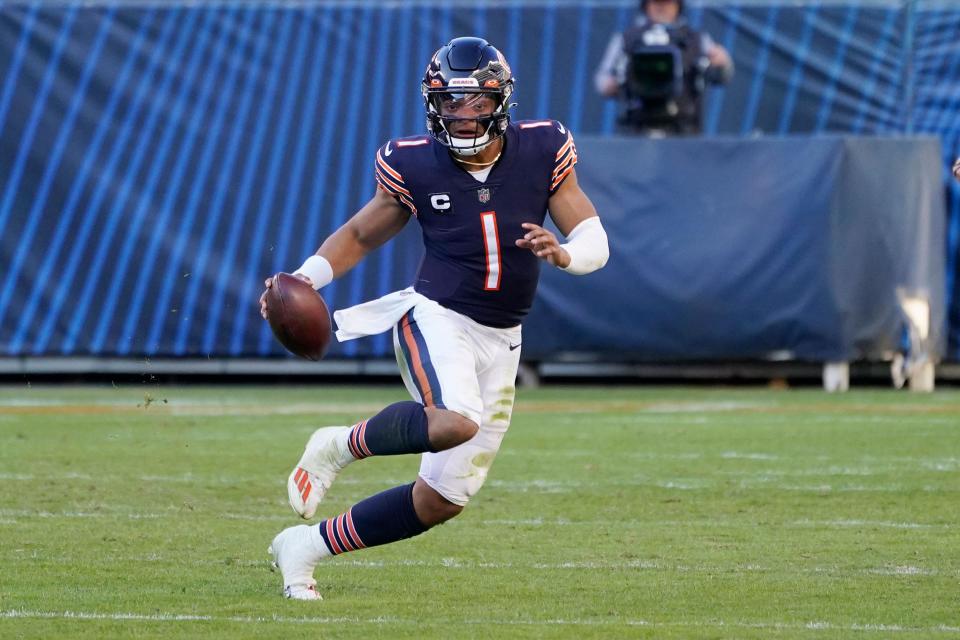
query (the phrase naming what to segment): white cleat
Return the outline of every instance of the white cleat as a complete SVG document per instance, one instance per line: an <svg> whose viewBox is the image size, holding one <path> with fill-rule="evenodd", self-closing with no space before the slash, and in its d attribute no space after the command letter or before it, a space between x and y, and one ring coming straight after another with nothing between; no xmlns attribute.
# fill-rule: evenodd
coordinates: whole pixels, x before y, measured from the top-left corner
<svg viewBox="0 0 960 640"><path fill-rule="evenodd" d="M304 519L309 519L314 516L320 503L341 469L354 460L345 444L346 438L337 437L345 432L349 432L350 427L337 426L318 429L311 437L299 462L288 478L287 486L289 502L294 511ZM340 440L344 441L344 446L340 445Z"/></svg>
<svg viewBox="0 0 960 640"><path fill-rule="evenodd" d="M315 590L316 582L312 576L319 557L313 549L310 533L310 527L306 525L298 525L284 530L275 537L267 550L273 557L273 566L279 569L283 578L283 594L285 598L300 600L322 600L322 596Z"/></svg>

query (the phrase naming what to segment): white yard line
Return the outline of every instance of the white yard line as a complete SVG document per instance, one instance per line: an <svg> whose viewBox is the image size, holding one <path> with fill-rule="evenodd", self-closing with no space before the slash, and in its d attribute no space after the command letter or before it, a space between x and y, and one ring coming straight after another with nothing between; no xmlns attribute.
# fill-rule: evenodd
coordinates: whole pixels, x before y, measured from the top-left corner
<svg viewBox="0 0 960 640"><path fill-rule="evenodd" d="M951 529L956 528L956 525L946 524L926 524L906 522L877 521L865 520L835 520L821 521L799 520L791 523L796 526L803 526L833 528L838 528L865 527L907 529Z"/></svg>
<svg viewBox="0 0 960 640"><path fill-rule="evenodd" d="M749 520L648 520L626 519L606 520L601 519L583 520L572 520L561 518L530 517L521 519L488 519L476 520L469 518L454 521L447 526L478 526L572 527L605 528L701 527L727 528L754 528L759 525ZM162 519L181 514L181 507L173 507L161 512L116 509L101 511L80 511L68 510L58 511L19 509L0 509L0 524L14 524L16 519L95 518ZM960 525L949 523L924 523L869 520L815 520L803 519L790 522L766 524L771 528L886 528L916 530L957 530ZM294 516L278 510L277 514L241 513L216 513L204 511L194 511L195 515L217 519L289 523L297 521Z"/></svg>
<svg viewBox="0 0 960 640"><path fill-rule="evenodd" d="M433 620L434 625L452 624L478 626L576 626L599 627L634 626L658 628L793 630L820 630L888 633L959 633L960 627L941 625L930 627L911 627L894 624L872 623L838 624L825 621L812 621L805 623L791 623L772 621L665 621L661 622L630 618L602 619L557 618L551 619L504 619L481 618L464 620ZM211 614L192 614L160 613L144 614L128 612L40 611L19 609L0 611L0 619L42 619L165 622L224 622L237 623L320 624L407 625L423 626L423 621L418 618L403 618L384 616L369 618L338 616L226 616Z"/></svg>
<svg viewBox="0 0 960 640"><path fill-rule="evenodd" d="M273 616L267 617L235 616L224 616L197 614L182 614L166 613L144 614L121 612L110 613L106 612L48 611L8 610L0 612L0 618L93 620L132 621L167 622L209 622L213 621L245 623L253 623L268 622L302 624L351 623L371 623L375 624L414 623L415 621L384 617L382 618L363 619L347 617L295 617Z"/></svg>
<svg viewBox="0 0 960 640"><path fill-rule="evenodd" d="M435 560L414 560L372 561L349 557L337 559L337 564L344 564L359 568L381 568L395 566L409 566L472 570L479 569L492 569L518 571L541 570L571 570L604 571L637 570L719 575L746 573L812 574L821 575L881 575L894 577L913 576L960 576L960 571L944 572L912 566L890 566L849 570L835 567L814 567L810 568L772 567L754 564L716 565L691 565L667 563L650 560L629 560L621 562L608 562L586 561L554 563L510 563L465 561L454 558L443 558ZM222 561L210 561L210 564L222 564Z"/></svg>
<svg viewBox="0 0 960 640"><path fill-rule="evenodd" d="M100 512L70 511L71 510L53 512L44 510L32 510L0 509L0 517L9 518L71 519L76 518L124 518L136 520L143 519L157 519L170 517L171 513L161 513L123 512L114 511Z"/></svg>
<svg viewBox="0 0 960 640"><path fill-rule="evenodd" d="M849 568L832 566L799 567L787 566L770 566L752 563L721 565L697 564L693 565L642 559L607 562L600 561L536 562L500 562L467 560L451 557L427 559L370 560L350 554L330 561L334 566L376 570L387 568L415 567L442 570L505 570L513 572L548 571L648 571L689 574L724 575L763 573L782 575L842 576L849 578L853 576L885 576L893 578L926 577L960 578L960 570L943 571L907 565L888 565L876 567ZM269 559L251 559L231 558L228 563L221 559L193 559L185 561L183 555L171 556L152 553L147 555L113 556L96 560L100 565L140 563L153 563L196 566L269 568ZM15 551L8 559L53 562L76 562L76 557L46 555L33 551L28 554Z"/></svg>
<svg viewBox="0 0 960 640"><path fill-rule="evenodd" d="M897 493L916 490L929 493L956 493L957 489L948 483L941 485L926 484L914 487L908 484L848 484L854 478L865 479L889 475L896 471L849 468L832 468L786 471L769 470L757 472L718 471L715 476L688 478L643 476L622 480L570 480L540 479L514 480L490 479L485 486L509 493L570 493L581 490L652 487L680 491L707 491L728 489L730 482L734 482L739 490L751 490L823 493L836 492L858 492ZM55 474L0 473L0 482L44 482L77 480L106 483L127 483L134 481L151 484L181 484L230 486L277 484L279 476L273 475L243 476L190 474L122 476L123 475ZM410 483L411 477L366 479L359 477L337 479L337 485L378 488ZM792 479L815 480L806 484L785 482Z"/></svg>
<svg viewBox="0 0 960 640"><path fill-rule="evenodd" d="M83 480L108 479L113 476L92 476L88 474L78 473L48 474L37 476L33 474L19 473L0 473L0 481L8 480L11 481L34 481L39 479L48 480Z"/></svg>
<svg viewBox="0 0 960 640"><path fill-rule="evenodd" d="M780 460L779 456L773 454L759 453L751 453L731 451L720 453L720 457L726 459L737 459L760 460L769 461Z"/></svg>
<svg viewBox="0 0 960 640"><path fill-rule="evenodd" d="M723 412L759 409L776 409L780 405L770 402L710 401L682 401L678 402L662 402L650 404L640 410L645 413L656 413L667 414L680 413Z"/></svg>
<svg viewBox="0 0 960 640"><path fill-rule="evenodd" d="M928 424L954 424L953 405L940 407L920 405L904 408L897 405L826 405L816 406L794 405L760 401L680 401L674 402L582 400L574 402L561 400L525 401L521 399L516 406L517 412L524 414L557 414L563 423L574 423L595 415L603 421L653 423L669 418L673 422L707 424L711 419L732 414L747 414L758 420L772 424L796 420L799 415L805 420L832 424L851 423L901 423L905 414L921 413ZM184 416L243 416L352 414L359 418L383 409L383 402L371 400L337 401L279 401L263 399L210 399L177 397L163 388L139 394L127 394L114 398L99 397L62 399L36 396L0 398L0 413L8 412L14 415L124 412ZM864 409L866 414L856 412Z"/></svg>

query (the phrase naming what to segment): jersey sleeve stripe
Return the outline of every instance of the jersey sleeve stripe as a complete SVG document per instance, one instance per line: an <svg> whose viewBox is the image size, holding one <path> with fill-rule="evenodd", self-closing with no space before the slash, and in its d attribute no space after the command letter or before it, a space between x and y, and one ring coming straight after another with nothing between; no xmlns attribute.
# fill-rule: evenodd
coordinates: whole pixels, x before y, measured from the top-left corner
<svg viewBox="0 0 960 640"><path fill-rule="evenodd" d="M385 171L398 181L398 182L403 183L403 179L400 173L395 170L386 163L378 150L376 158L378 165L382 167Z"/></svg>
<svg viewBox="0 0 960 640"><path fill-rule="evenodd" d="M558 162L552 174L554 178L560 173L564 171L569 167L571 167L577 163L578 158L576 152L572 150L562 161Z"/></svg>
<svg viewBox="0 0 960 640"><path fill-rule="evenodd" d="M571 148L574 144L572 136L568 133L567 139L565 143L561 147L558 151L556 155L556 160L560 160L561 157L565 154L567 150Z"/></svg>
<svg viewBox="0 0 960 640"><path fill-rule="evenodd" d="M417 215L417 209L412 200L412 199L401 193L397 192L385 185L381 178L377 175L377 183L378 187L402 203L413 215Z"/></svg>
<svg viewBox="0 0 960 640"><path fill-rule="evenodd" d="M552 174L552 183L550 189L551 192L556 189L570 172L578 161L577 150L571 133L568 132L566 141L557 152L556 156L556 160Z"/></svg>
<svg viewBox="0 0 960 640"><path fill-rule="evenodd" d="M411 212L415 215L417 215L417 209L414 204L413 201L406 197L401 195L402 196L398 196L399 200L406 205Z"/></svg>
<svg viewBox="0 0 960 640"><path fill-rule="evenodd" d="M557 166L553 173L553 181L550 188L551 192L555 190L564 180L569 173L573 171L575 165L577 164L578 158L575 147L571 147L570 151L564 161Z"/></svg>
<svg viewBox="0 0 960 640"><path fill-rule="evenodd" d="M377 183L381 188L389 193L394 196L400 196L405 195L398 191L389 183L378 173L375 177Z"/></svg>
<svg viewBox="0 0 960 640"><path fill-rule="evenodd" d="M553 191L563 182L567 175L573 171L573 167L572 165L565 170L565 171L555 178L550 188L551 193Z"/></svg>
<svg viewBox="0 0 960 640"><path fill-rule="evenodd" d="M398 172L385 162L379 149L376 154L375 174L375 178L379 187L397 199L402 204L408 208L413 215L417 215L417 210L413 202L412 194L407 188L400 173Z"/></svg>
<svg viewBox="0 0 960 640"><path fill-rule="evenodd" d="M389 190L409 196L411 195L409 191L400 184L398 184L392 180L382 172L381 173L379 166L376 170L376 176L379 181L385 185Z"/></svg>

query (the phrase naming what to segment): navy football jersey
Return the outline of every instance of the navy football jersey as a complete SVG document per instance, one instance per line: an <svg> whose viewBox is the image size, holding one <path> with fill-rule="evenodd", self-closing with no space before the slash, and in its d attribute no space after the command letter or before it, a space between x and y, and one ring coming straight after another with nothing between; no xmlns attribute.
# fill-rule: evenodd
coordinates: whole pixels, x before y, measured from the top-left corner
<svg viewBox="0 0 960 640"><path fill-rule="evenodd" d="M572 136L557 120L511 122L504 136L504 149L485 182L481 183L452 159L447 148L428 135L392 140L376 152L376 183L418 218L426 251L413 288L421 294L486 326L504 328L518 325L531 307L539 277L541 261L530 250L518 248L514 242L527 232L520 225L527 222L543 225L549 198L564 181L578 160Z"/></svg>

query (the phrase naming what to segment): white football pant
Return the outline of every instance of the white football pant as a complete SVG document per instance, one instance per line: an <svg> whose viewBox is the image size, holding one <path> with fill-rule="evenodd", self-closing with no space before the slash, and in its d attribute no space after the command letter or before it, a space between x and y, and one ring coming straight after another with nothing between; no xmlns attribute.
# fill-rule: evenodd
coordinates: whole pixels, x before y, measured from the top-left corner
<svg viewBox="0 0 960 640"><path fill-rule="evenodd" d="M479 424L479 431L471 440L445 451L423 454L419 475L427 484L452 503L463 506L482 486L510 423L515 394L515 383L520 357L521 327L498 329L482 325L431 300L423 299L409 310L393 328L394 344L401 375L411 396L426 406L450 409Z"/></svg>

